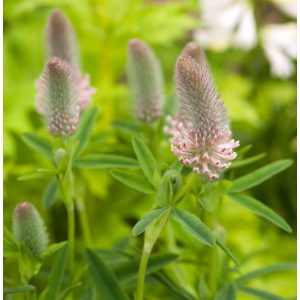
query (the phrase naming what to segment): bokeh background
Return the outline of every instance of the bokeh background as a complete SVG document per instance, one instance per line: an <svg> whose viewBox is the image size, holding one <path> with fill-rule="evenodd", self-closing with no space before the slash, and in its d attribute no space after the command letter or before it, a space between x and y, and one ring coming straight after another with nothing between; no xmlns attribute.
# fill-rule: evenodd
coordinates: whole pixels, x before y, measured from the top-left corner
<svg viewBox="0 0 300 300"><path fill-rule="evenodd" d="M31 201L39 208L49 229L50 238L53 242L66 239L66 216L63 208L58 202L49 210L42 209L41 200L47 182L42 179L36 181L18 182L16 177L32 172L38 167L44 167L49 163L33 152L22 142L20 135L25 132L34 132L43 136L47 136L43 121L35 110L35 81L40 74L45 63L44 30L49 13L55 8L61 9L71 20L76 30L81 50L83 71L90 74L92 85L98 89L93 102L101 110L94 133L92 147L94 152L111 153L117 148L120 152L129 152L129 135L114 128L111 123L117 120L134 119L131 101L126 81L126 53L128 40L136 37L142 39L152 47L161 61L165 79L166 106L171 106L174 90L173 76L176 59L187 42L194 40L199 42L205 49L216 84L229 111L235 137L240 140L242 145L252 144L249 155L266 154L262 160L234 172L236 177L267 163L284 158L290 158L296 161L296 81L295 68L296 46L296 0L196 0L84 0L78 1L22 0L5 0L4 5L4 216L4 223L10 228L13 209L19 201ZM227 230L229 243L240 257L248 259L243 271L274 263L296 261L296 164L252 191L252 195L267 204L284 217L294 229L293 234L286 234L274 226L232 203L224 203L222 211L222 222ZM140 215L151 207L151 201L132 190L115 182L105 171L83 171L88 196L87 207L94 242L97 247L109 248L130 234L131 227ZM296 295L296 272L285 272L277 275L267 276L253 282L253 286L275 292L288 298ZM242 293L238 299L252 299ZM253 253L258 254L250 258Z"/></svg>

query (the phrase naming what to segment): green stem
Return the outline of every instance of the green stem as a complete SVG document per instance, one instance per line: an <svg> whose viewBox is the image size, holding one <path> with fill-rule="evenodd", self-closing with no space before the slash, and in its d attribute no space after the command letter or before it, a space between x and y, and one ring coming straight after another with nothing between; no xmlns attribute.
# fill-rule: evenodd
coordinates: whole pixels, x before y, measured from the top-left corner
<svg viewBox="0 0 300 300"><path fill-rule="evenodd" d="M67 207L68 221L68 234L69 254L69 271L71 276L72 276L74 269L74 263L75 243L75 215L74 206L73 202Z"/></svg>
<svg viewBox="0 0 300 300"><path fill-rule="evenodd" d="M138 273L137 290L136 300L143 300L144 288L144 284L147 266L148 262L151 252L147 252L143 251L141 259Z"/></svg>

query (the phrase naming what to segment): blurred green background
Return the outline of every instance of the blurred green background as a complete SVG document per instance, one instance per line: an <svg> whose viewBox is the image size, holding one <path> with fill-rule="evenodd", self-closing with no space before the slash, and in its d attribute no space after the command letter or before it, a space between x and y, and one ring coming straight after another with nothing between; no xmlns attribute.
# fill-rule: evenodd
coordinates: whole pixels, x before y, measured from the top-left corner
<svg viewBox="0 0 300 300"><path fill-rule="evenodd" d="M49 163L31 151L22 141L20 135L25 132L34 132L41 135L47 135L43 122L35 110L35 93L34 82L40 74L45 63L44 30L49 13L55 8L61 9L74 24L81 50L83 71L90 74L92 84L98 91L92 102L101 110L94 134L92 147L95 152L112 153L117 148L119 152L130 153L129 143L130 136L113 128L110 124L115 120L134 119L125 75L127 44L130 38L141 38L152 47L161 61L164 73L167 106L171 101L174 87L173 74L176 59L187 42L193 40L195 33L205 25L201 19L201 1L183 0L179 1L157 0L85 0L79 1L21 0L5 0L4 5L4 163L4 223L10 228L14 206L21 201L32 201L42 213L48 227L51 241L60 241L66 239L66 215L61 205L57 204L47 212L41 205L42 195L47 182L43 180L23 182L18 182L16 177L29 173L39 167L44 167ZM253 165L235 171L235 177L269 162L284 158L291 158L296 161L296 75L292 74L282 79L272 75L270 65L260 41L254 46L248 50L229 45L224 49L215 49L207 46L206 53L217 85L230 115L235 138L240 140L241 145L252 144L249 156L265 152L265 158ZM286 234L274 226L232 203L224 203L222 211L222 222L227 230L229 242L241 258L246 258L256 251L261 253L249 260L242 271L246 271L273 263L296 261L296 163L292 167L253 190L253 195L271 207L285 218L293 228L293 235ZM132 226L140 215L151 207L151 200L128 188L115 182L106 171L84 171L83 175L87 188L87 206L94 244L98 247L109 248L130 233ZM288 297L294 296L296 289L296 275L293 271L265 277L252 283L254 287L260 287ZM257 31L267 18L276 9L276 22L293 22L293 18L284 14L269 1L252 1L253 14L257 20ZM252 299L241 293L238 299Z"/></svg>

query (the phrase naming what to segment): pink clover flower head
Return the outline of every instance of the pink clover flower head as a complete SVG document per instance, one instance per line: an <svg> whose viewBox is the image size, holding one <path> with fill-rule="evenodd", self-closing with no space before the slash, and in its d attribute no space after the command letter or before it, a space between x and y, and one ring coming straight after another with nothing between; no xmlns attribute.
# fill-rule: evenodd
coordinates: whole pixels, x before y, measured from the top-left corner
<svg viewBox="0 0 300 300"><path fill-rule="evenodd" d="M163 79L161 67L159 61L150 47L140 40L136 39L132 39L129 43L128 48L128 63L127 70L129 85L135 101L135 109L137 117L140 121L149 123L161 117L161 112L164 95L163 94Z"/></svg>
<svg viewBox="0 0 300 300"><path fill-rule="evenodd" d="M239 141L232 140L232 134L229 125L229 120L227 112L217 92L213 81L206 66L198 64L194 58L184 53L178 59L176 67L176 90L179 101L179 112L177 121L168 116L167 120L170 126L165 128L165 132L172 135L171 142L171 150L183 164L189 165L193 167L193 172L201 174L211 179L218 179L223 171L230 166L230 161L236 158L237 155L233 149L239 146Z"/></svg>
<svg viewBox="0 0 300 300"><path fill-rule="evenodd" d="M65 138L73 134L76 130L80 117L80 108L78 100L80 95L80 90L78 74L68 63L57 57L53 57L48 61L40 78L38 79L36 84L38 92L37 99L37 107L39 112L44 116L50 133L54 136L60 136Z"/></svg>
<svg viewBox="0 0 300 300"><path fill-rule="evenodd" d="M48 59L54 57L58 57L66 62L76 70L77 83L79 87L79 91L78 102L81 112L85 110L91 102L92 96L95 94L96 90L91 87L89 75L82 75L81 71L80 62L80 55L76 35L71 23L68 19L62 12L58 10L54 10L49 17L47 26L46 31L46 46ZM40 111L39 104L37 108L39 112Z"/></svg>

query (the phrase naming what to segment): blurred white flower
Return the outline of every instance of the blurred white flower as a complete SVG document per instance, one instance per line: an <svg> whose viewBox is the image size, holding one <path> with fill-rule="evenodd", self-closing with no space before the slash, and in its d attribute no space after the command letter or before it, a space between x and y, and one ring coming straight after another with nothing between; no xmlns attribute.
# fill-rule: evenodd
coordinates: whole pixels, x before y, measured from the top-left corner
<svg viewBox="0 0 300 300"><path fill-rule="evenodd" d="M257 38L255 20L251 8L246 0L201 0L201 22L204 26L195 33L195 38L202 46L211 48L222 51L232 46L239 48L246 49L252 48L256 43Z"/></svg>
<svg viewBox="0 0 300 300"><path fill-rule="evenodd" d="M292 74L294 70L294 66L292 62L293 59L296 59L297 54L296 45L296 33L297 28L295 23L288 23L286 24L278 24L268 25L264 26L261 30L261 35L263 47L266 55L271 65L271 71L273 75L284 78Z"/></svg>
<svg viewBox="0 0 300 300"><path fill-rule="evenodd" d="M202 28L195 32L194 39L205 48L209 48L215 51L223 51L231 47L247 50L254 48L260 38L262 46L271 65L271 73L275 76L284 78L289 76L294 72L293 59L296 59L296 23L294 22L283 24L266 24L257 29L253 9L248 0L200 0L201 8L201 18ZM273 3L284 13L292 17L296 17L296 0L272 0Z"/></svg>

